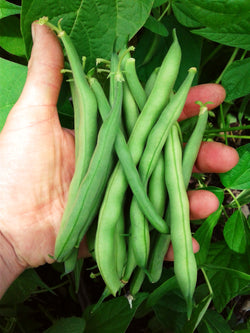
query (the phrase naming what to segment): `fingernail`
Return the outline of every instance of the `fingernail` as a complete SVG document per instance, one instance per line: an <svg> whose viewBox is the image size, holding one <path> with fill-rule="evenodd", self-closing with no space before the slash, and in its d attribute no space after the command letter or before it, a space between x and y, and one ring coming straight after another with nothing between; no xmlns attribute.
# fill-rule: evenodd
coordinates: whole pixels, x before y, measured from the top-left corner
<svg viewBox="0 0 250 333"><path fill-rule="evenodd" d="M31 28L33 42L35 42L36 33L37 23L35 22L33 22Z"/></svg>

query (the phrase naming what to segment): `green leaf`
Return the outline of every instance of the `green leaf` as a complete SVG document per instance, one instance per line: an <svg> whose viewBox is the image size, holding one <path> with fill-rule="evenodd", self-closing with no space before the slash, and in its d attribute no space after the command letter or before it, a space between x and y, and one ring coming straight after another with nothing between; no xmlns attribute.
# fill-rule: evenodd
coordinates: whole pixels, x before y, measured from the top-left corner
<svg viewBox="0 0 250 333"><path fill-rule="evenodd" d="M198 27L196 26L204 27L204 26L216 28L224 27L233 24L237 25L241 21L245 18L249 17L250 4L248 0L239 0L235 1L225 0L216 1L206 0L173 0L173 9L175 14L177 18L182 24L186 25L185 19L189 23L189 27Z"/></svg>
<svg viewBox="0 0 250 333"><path fill-rule="evenodd" d="M250 143L239 147L237 150L238 153L240 158L238 163L234 168L229 171L225 173L220 174L220 179L222 183L226 188L242 190L250 188Z"/></svg>
<svg viewBox="0 0 250 333"><path fill-rule="evenodd" d="M8 16L13 15L20 14L21 12L21 6L16 5L5 0L0 0L0 19L1 19Z"/></svg>
<svg viewBox="0 0 250 333"><path fill-rule="evenodd" d="M17 56L25 56L25 47L23 39L21 35L19 19L15 16L10 16L0 20L0 29L1 33L0 38L0 46L5 50L8 52Z"/></svg>
<svg viewBox="0 0 250 333"><path fill-rule="evenodd" d="M0 302L0 305L7 305L11 304L12 305L21 303L28 299L30 295L38 290L38 288L41 288L52 292L48 286L44 283L34 269L27 269L14 281L2 298Z"/></svg>
<svg viewBox="0 0 250 333"><path fill-rule="evenodd" d="M241 295L247 295L250 291L249 260L248 256L246 255L239 254L230 250L224 242L217 241L216 243L212 243L210 246L209 256L207 258L207 263L203 266L206 272L213 291L213 302L215 307L218 312L221 312L232 298Z"/></svg>
<svg viewBox="0 0 250 333"><path fill-rule="evenodd" d="M160 35L166 37L168 35L168 31L164 24L159 21L156 20L153 16L149 16L144 26L146 28L152 32Z"/></svg>
<svg viewBox="0 0 250 333"><path fill-rule="evenodd" d="M191 28L202 28L200 29L192 30L192 32L201 36L219 43L231 46L243 48L249 50L250 46L249 34L250 30L250 4L248 0L240 0L235 2L228 0L213 1L207 0L175 0L173 3L173 10L176 17L180 23Z"/></svg>
<svg viewBox="0 0 250 333"><path fill-rule="evenodd" d="M173 29L176 29L177 36L182 50L182 59L180 67L179 74L175 86L175 91L180 86L187 74L188 69L191 67L196 67L199 69L201 54L202 44L202 40L200 37L196 36L189 32L189 30L178 23L173 15L168 16L163 18L162 22L170 33L167 37L161 37L156 50L150 62L145 65L141 65L144 63L146 54L151 48L151 43L148 41L152 41L155 35L148 31L144 31L140 39L135 51L134 56L136 60L138 75L141 81L145 82L155 68L161 65L162 61L168 50L172 42L172 33ZM198 75L196 75L194 80L193 85L197 84L198 80Z"/></svg>
<svg viewBox="0 0 250 333"><path fill-rule="evenodd" d="M84 313L84 317L86 321L86 329L85 333L105 333L114 332L125 333L128 326L133 318L136 311L140 304L147 298L148 294L146 293L139 293L133 303L132 310L130 307L127 299L123 296L115 298L101 304L95 312L91 313L92 306L87 308Z"/></svg>
<svg viewBox="0 0 250 333"><path fill-rule="evenodd" d="M202 224L195 233L194 237L198 242L200 246L200 251L195 254L198 266L202 265L202 264L206 263L207 256L209 252L210 245L212 236L213 235L213 231L218 222L222 212L222 208L219 208L216 212L212 213Z"/></svg>
<svg viewBox="0 0 250 333"><path fill-rule="evenodd" d="M161 6L163 4L168 2L170 0L154 0L153 8L155 8Z"/></svg>
<svg viewBox="0 0 250 333"><path fill-rule="evenodd" d="M250 93L250 58L246 58L246 59L235 61L229 66L225 72L222 77L222 82L221 82L223 86L226 90L226 99L227 101L231 101L241 97L245 96Z"/></svg>
<svg viewBox="0 0 250 333"><path fill-rule="evenodd" d="M203 320L201 324L199 325L198 330L199 333L231 333L232 331L227 322L222 316L215 311L211 310L208 310L205 315Z"/></svg>
<svg viewBox="0 0 250 333"><path fill-rule="evenodd" d="M236 197L237 201L238 202L236 203L236 201L232 201L229 205L229 207L236 208L237 208L237 204L237 203L240 205L241 206L245 205L250 203L250 189L246 189L242 191L241 191L239 195Z"/></svg>
<svg viewBox="0 0 250 333"><path fill-rule="evenodd" d="M185 333L193 333L205 314L210 304L212 299L212 295L208 295L197 305L194 306L190 320L185 324L183 329L182 332Z"/></svg>
<svg viewBox="0 0 250 333"><path fill-rule="evenodd" d="M246 219L241 210L236 210L229 218L226 223L223 232L224 237L226 242L230 249L238 253L245 253L246 249L247 241L245 229L246 223Z"/></svg>
<svg viewBox="0 0 250 333"><path fill-rule="evenodd" d="M250 42L249 37L250 29L250 25L249 23L250 19L249 17L247 22L243 20L237 24L232 26L228 25L219 29L205 28L204 29L192 30L192 32L198 35L218 43L233 47L244 48L242 49L250 50Z"/></svg>
<svg viewBox="0 0 250 333"><path fill-rule="evenodd" d="M184 300L180 294L174 292L170 292L164 297L159 300L153 307L154 313L158 320L165 329L163 332L181 332L182 327L185 325L187 318L186 305Z"/></svg>
<svg viewBox="0 0 250 333"><path fill-rule="evenodd" d="M85 331L85 321L83 318L77 317L70 317L66 318L62 318L56 321L51 327L44 331L44 333L62 333L60 332L69 333L81 333Z"/></svg>
<svg viewBox="0 0 250 333"><path fill-rule="evenodd" d="M0 101L0 131L2 130L8 114L11 109L16 102L20 95L26 79L27 73L27 67L16 63L11 62L7 60L0 58L0 84L1 88Z"/></svg>
<svg viewBox="0 0 250 333"><path fill-rule="evenodd" d="M47 15L53 24L57 24L59 19L63 19L61 23L63 28L70 36L77 49L79 55L87 57L87 70L95 65L95 60L97 57L109 59L113 48L114 41L118 39L118 46L121 46L128 38L131 39L144 24L149 16L153 4L153 0L116 0L112 1L108 0L77 0L73 1L55 0L46 0L42 1L38 0L24 0L22 8L22 30L26 46L27 54L29 57L31 48L31 33L30 28L33 21Z"/></svg>

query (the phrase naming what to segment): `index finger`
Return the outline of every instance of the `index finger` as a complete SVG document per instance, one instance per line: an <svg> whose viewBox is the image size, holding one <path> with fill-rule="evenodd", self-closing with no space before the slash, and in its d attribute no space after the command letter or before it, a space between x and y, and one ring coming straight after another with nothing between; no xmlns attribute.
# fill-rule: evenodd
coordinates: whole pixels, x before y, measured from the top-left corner
<svg viewBox="0 0 250 333"><path fill-rule="evenodd" d="M182 113L178 120L180 121L194 116L198 114L199 112L200 106L195 103L197 101L201 101L202 103L211 102L213 103L211 104L207 104L208 109L210 110L215 108L221 104L224 101L226 94L225 90L221 85L213 83L209 83L207 84L201 84L190 88Z"/></svg>

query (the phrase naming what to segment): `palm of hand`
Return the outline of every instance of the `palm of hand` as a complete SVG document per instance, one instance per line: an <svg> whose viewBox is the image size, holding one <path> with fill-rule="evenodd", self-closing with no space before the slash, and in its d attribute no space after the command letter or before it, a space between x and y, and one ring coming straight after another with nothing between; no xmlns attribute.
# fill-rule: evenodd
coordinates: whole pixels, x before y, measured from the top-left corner
<svg viewBox="0 0 250 333"><path fill-rule="evenodd" d="M58 221L60 221L65 207L69 185L74 171L74 138L69 132L61 128L55 107L41 106L19 107L18 105L12 110L4 128L0 135L0 154L1 158L0 171L0 187L5 190L0 193L0 229L14 248L19 259L26 266L37 266L50 261L48 254L53 254L56 235L59 227ZM29 114L34 114L30 122Z"/></svg>

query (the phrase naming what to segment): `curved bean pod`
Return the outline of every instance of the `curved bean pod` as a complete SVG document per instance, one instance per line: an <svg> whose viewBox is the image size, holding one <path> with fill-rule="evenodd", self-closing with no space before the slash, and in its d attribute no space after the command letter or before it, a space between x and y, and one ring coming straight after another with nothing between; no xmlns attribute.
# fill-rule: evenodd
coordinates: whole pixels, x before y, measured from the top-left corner
<svg viewBox="0 0 250 333"><path fill-rule="evenodd" d="M138 106L140 110L142 110L145 104L146 100L147 97L139 79L136 72L135 64L135 60L134 58L130 58L126 60L124 71L125 69L125 77L131 92L134 98L134 99Z"/></svg>

